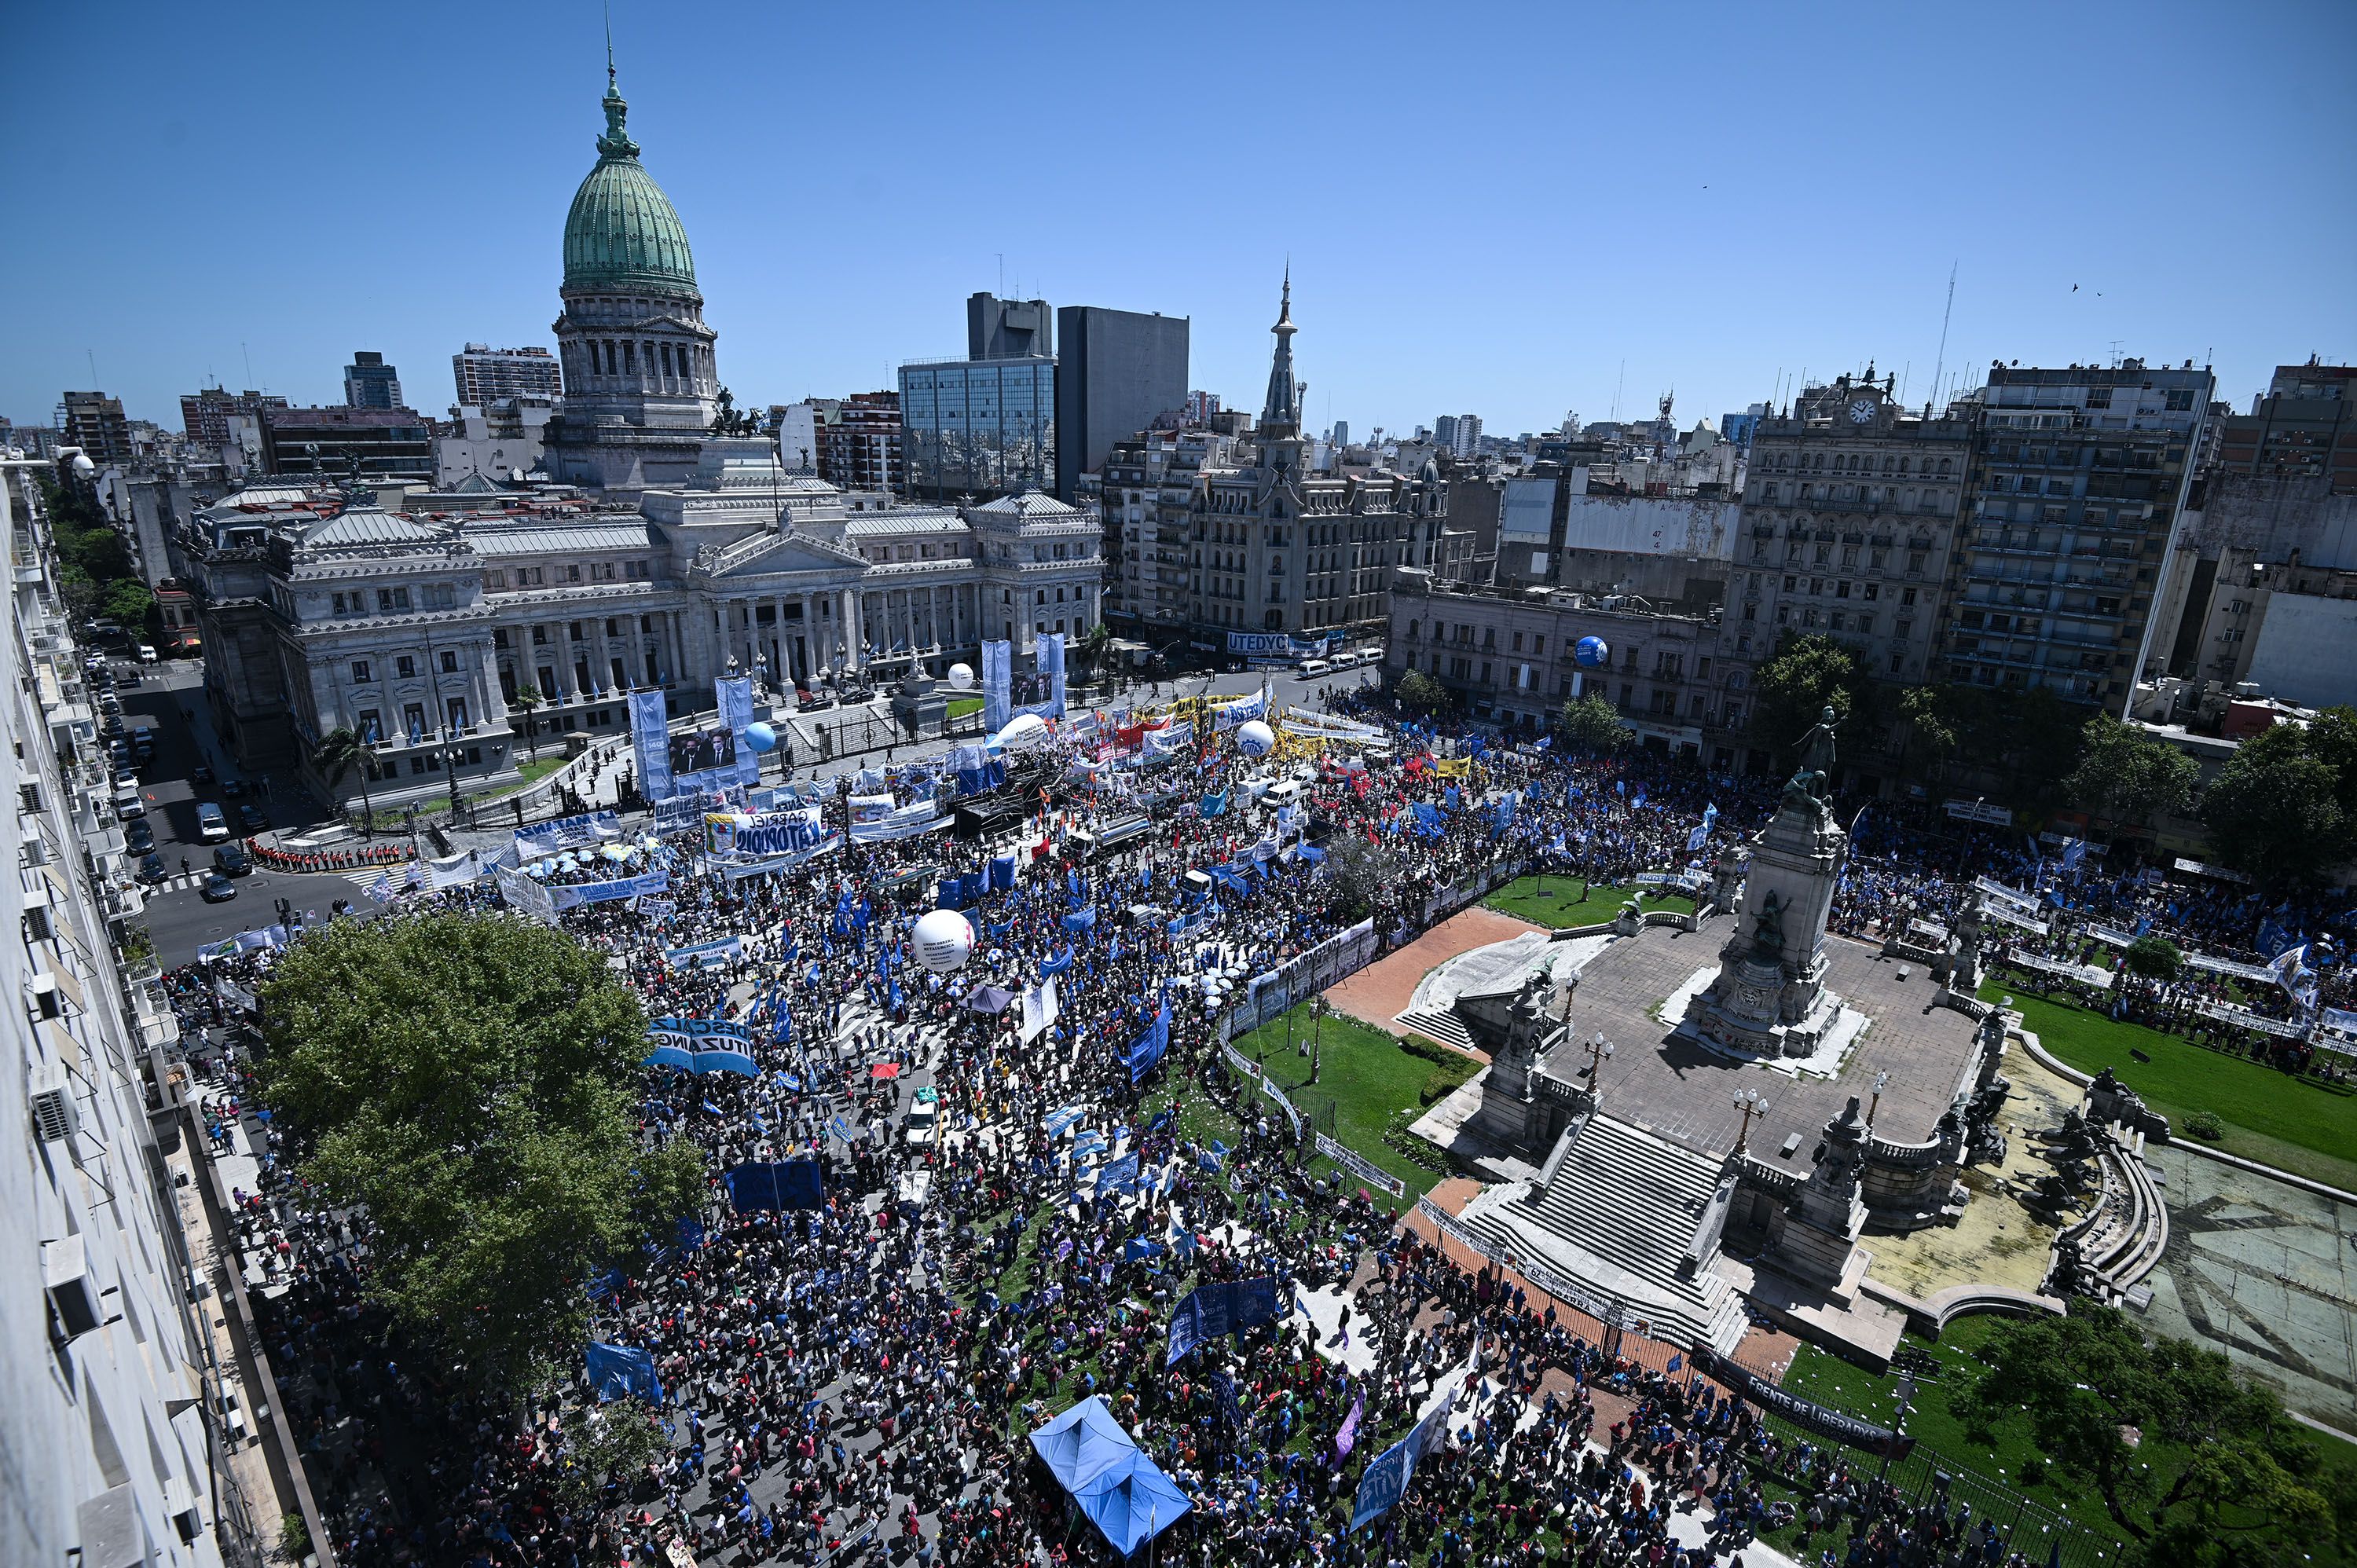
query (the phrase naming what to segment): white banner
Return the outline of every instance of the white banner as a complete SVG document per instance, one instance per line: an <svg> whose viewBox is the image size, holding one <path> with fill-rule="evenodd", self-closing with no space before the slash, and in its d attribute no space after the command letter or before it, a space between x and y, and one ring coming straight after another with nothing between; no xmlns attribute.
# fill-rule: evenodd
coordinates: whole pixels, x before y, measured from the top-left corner
<svg viewBox="0 0 2357 1568"><path fill-rule="evenodd" d="M1315 1145L1318 1152L1355 1175L1360 1180L1396 1197L1405 1195L1405 1182L1378 1168L1354 1152L1322 1133L1315 1134Z"/></svg>
<svg viewBox="0 0 2357 1568"><path fill-rule="evenodd" d="M1026 987L1022 993L1022 1021L1019 1036L1023 1043L1029 1044L1056 1021L1060 1014L1055 982L1052 976L1039 984Z"/></svg>

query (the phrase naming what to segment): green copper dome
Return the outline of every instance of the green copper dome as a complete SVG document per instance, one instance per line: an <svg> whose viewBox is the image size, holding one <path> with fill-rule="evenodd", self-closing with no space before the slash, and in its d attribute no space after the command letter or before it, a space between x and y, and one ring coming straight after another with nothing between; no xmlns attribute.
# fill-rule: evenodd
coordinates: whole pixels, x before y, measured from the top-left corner
<svg viewBox="0 0 2357 1568"><path fill-rule="evenodd" d="M609 73L609 86L603 101L608 130L596 143L601 158L576 192L564 231L564 287L588 289L696 290L696 283L689 243L674 208L639 160L639 147L625 133L626 106Z"/></svg>

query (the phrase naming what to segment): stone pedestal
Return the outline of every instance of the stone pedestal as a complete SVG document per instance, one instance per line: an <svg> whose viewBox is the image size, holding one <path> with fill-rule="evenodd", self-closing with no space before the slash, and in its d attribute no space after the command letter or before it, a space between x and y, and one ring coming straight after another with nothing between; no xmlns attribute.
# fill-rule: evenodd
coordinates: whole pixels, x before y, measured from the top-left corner
<svg viewBox="0 0 2357 1568"><path fill-rule="evenodd" d="M1843 1115L1825 1127L1826 1150L1789 1205L1772 1262L1787 1277L1823 1291L1845 1305L1856 1283L1857 1244L1867 1213L1860 1193L1866 1130L1859 1115L1859 1100L1851 1096Z"/></svg>
<svg viewBox="0 0 2357 1568"><path fill-rule="evenodd" d="M892 712L905 732L913 736L939 736L946 731L946 708L952 693L943 683L928 675L911 674L899 682L891 698Z"/></svg>
<svg viewBox="0 0 2357 1568"><path fill-rule="evenodd" d="M1840 1001L1825 989L1825 934L1833 894L1846 855L1846 836L1804 774L1788 785L1783 802L1752 850L1745 873L1735 930L1722 950L1720 976L1691 1004L1685 1022L1698 1034L1722 1047L1755 1056L1807 1056L1813 1054L1840 1015Z"/></svg>

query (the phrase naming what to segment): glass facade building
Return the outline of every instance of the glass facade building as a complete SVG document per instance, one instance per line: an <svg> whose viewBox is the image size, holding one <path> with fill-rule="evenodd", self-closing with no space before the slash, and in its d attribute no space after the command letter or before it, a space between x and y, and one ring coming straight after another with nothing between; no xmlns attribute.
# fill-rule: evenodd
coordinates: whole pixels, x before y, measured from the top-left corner
<svg viewBox="0 0 2357 1568"><path fill-rule="evenodd" d="M914 494L933 499L1006 494L1028 489L1051 489L1056 481L1057 422L1055 388L1057 361L1051 356L1016 359L915 362L900 367L899 388L908 482Z"/></svg>

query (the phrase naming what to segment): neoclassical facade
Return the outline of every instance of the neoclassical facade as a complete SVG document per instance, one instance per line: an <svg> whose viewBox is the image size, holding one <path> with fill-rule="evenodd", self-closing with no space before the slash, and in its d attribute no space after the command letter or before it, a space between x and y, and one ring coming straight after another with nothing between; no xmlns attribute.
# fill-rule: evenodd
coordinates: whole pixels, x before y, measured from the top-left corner
<svg viewBox="0 0 2357 1568"><path fill-rule="evenodd" d="M219 729L246 770L296 773L328 794L309 758L322 736L342 727L373 742L372 798L447 792L453 756L463 790L512 781L523 746L520 692L538 693L532 717L544 733L626 734L625 693L660 686L678 714L711 709L716 677L751 671L781 713L793 711L797 693L855 680L871 685L975 659L985 638L1013 640L1018 661L1046 631L1077 635L1102 618L1097 523L1082 511L1031 492L974 507L856 510L831 485L776 467L765 441L710 439L689 486L647 493L634 510L597 509L582 500L512 500L468 511L386 512L367 491L248 490L199 515L186 540L209 653L205 691ZM353 776L332 792L351 800L363 781Z"/></svg>

